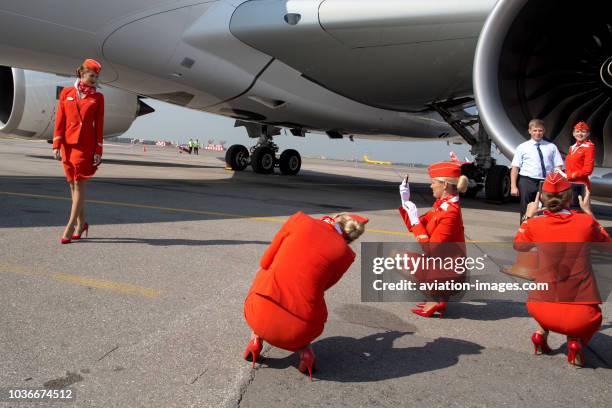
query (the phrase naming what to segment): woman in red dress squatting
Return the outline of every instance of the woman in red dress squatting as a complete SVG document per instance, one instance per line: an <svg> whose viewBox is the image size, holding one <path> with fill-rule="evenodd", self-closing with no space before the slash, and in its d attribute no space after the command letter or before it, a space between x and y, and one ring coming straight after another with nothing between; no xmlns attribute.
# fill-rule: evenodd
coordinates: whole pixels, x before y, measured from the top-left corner
<svg viewBox="0 0 612 408"><path fill-rule="evenodd" d="M547 343L547 337L550 330L567 335L568 362L579 366L583 365L582 347L588 345L591 338L601 325L602 315L599 306L601 302L590 261L590 247L583 243L594 242L611 242L609 236L594 218L590 206L590 194L587 189L585 197L579 197L580 205L584 213L568 210L572 199L571 183L559 173L550 173L542 186L541 200L544 206L543 215L533 218L537 214L540 194L536 197L536 201L529 204L526 214L527 220L521 225L514 239L514 248L519 251L528 251L537 245L539 257L538 269L532 276L536 283L548 283L548 290L530 291L527 303L527 311L540 325L532 335L535 354L552 352Z"/></svg>
<svg viewBox="0 0 612 408"><path fill-rule="evenodd" d="M595 145L589 139L590 133L590 129L587 123L583 122L579 122L574 128L573 135L577 142L569 148L565 163L567 176L569 181L575 183L581 183L586 185L590 191L590 183L589 176L593 173L595 158Z"/></svg>
<svg viewBox="0 0 612 408"><path fill-rule="evenodd" d="M354 261L355 255L349 244L363 234L368 219L354 214L339 214L334 217L325 216L320 221L300 212L290 217L276 234L260 261L260 269L255 278L244 303L244 316L252 331L251 338L244 352L244 359L252 358L253 367L263 347L263 341L268 341L271 345L290 351L298 351L300 360L298 369L302 372L308 371L312 381L312 371L314 364L314 354L309 344L322 333L327 317L327 309L323 293L338 282Z"/></svg>
<svg viewBox="0 0 612 408"><path fill-rule="evenodd" d="M78 78L73 87L65 87L60 95L57 107L53 143L53 155L58 160L62 160L65 174L71 190L72 205L69 219L60 242L66 244L81 237L82 233L87 233L89 227L85 220L85 183L93 176L101 162L103 141L104 103L104 96L97 91L95 86L102 66L94 59L86 59L77 71Z"/></svg>
<svg viewBox="0 0 612 408"><path fill-rule="evenodd" d="M416 206L410 199L410 192L407 177L400 186L400 192L402 203L399 211L409 231L413 233L425 252L432 257L466 257L464 229L458 193L466 192L468 181L466 176L461 175L461 164L453 162L440 162L432 165L427 169L432 180L431 187L433 195L436 200L431 210L419 217ZM439 302L429 301L417 304L418 308L412 309L413 313L425 317L430 317L437 312L442 317L446 309L446 298L453 292L435 292L425 293L430 298L438 298ZM418 282L437 282L442 283L449 281L462 282L466 276L451 271L431 269L416 271L415 276Z"/></svg>

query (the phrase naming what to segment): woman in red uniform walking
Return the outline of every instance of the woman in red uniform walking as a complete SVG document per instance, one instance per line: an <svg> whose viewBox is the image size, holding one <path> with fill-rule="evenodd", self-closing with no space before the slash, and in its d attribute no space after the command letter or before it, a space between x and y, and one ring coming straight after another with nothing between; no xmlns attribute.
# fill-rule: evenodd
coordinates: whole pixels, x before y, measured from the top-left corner
<svg viewBox="0 0 612 408"><path fill-rule="evenodd" d="M298 369L302 372L308 371L311 379L315 356L309 344L322 333L327 317L327 310L324 298L324 292L338 282L354 261L355 254L348 245L362 234L368 219L354 214L341 214L319 220L310 217L302 212L298 212L289 218L277 233L260 261L260 268L244 302L244 316L252 331L251 339L244 352L244 359L252 358L253 366L263 348L263 340L282 349L299 352L300 361Z"/></svg>
<svg viewBox="0 0 612 408"><path fill-rule="evenodd" d="M529 204L526 214L527 220L521 225L514 239L514 248L519 251L528 251L535 246L538 250L539 257L538 268L532 277L536 283L548 283L548 290L538 290L530 291L527 303L527 311L538 322L539 327L532 335L535 353L549 353L551 350L547 344L547 337L550 330L567 335L568 363L580 366L584 363L581 349L588 344L591 338L601 325L602 315L599 306L601 302L590 262L590 247L583 243L594 242L610 242L609 236L593 217L590 206L590 194L587 189L585 197L579 197L580 205L584 213L568 210L572 199L571 183L559 173L550 173L542 186L541 198L543 205L543 215L533 218L538 211L539 193L535 202Z"/></svg>
<svg viewBox="0 0 612 408"><path fill-rule="evenodd" d="M407 178L400 186L400 192L402 203L399 211L409 231L412 232L429 256L454 257L465 257L466 253L463 223L458 193L462 193L467 190L468 182L466 176L461 175L461 164L453 162L440 162L432 165L427 169L431 179L431 189L436 200L431 210L419 217L416 206L410 199L410 191ZM432 292L426 294L430 300L424 303L417 304L417 308L412 309L413 313L425 317L430 317L437 312L442 318L446 308L446 297L453 293ZM436 281L440 283L453 280L457 282L463 280L464 276L457 274L453 271L431 270L419 270L414 275L419 282L431 282ZM443 245L430 245L432 244L443 243ZM432 300L436 297L438 301Z"/></svg>
<svg viewBox="0 0 612 408"><path fill-rule="evenodd" d="M569 148L565 164L567 177L570 182L585 184L590 191L590 183L589 176L593 173L595 158L595 145L589 140L590 134L590 129L587 123L583 122L579 122L574 128L573 135L577 142Z"/></svg>
<svg viewBox="0 0 612 408"><path fill-rule="evenodd" d="M86 181L92 177L100 164L102 159L104 108L104 96L96 90L96 85L101 68L100 64L92 59L86 59L77 71L78 78L73 86L64 88L60 95L57 107L53 143L53 155L58 160L62 160L66 179L70 186L72 201L70 216L60 242L66 244L81 237L83 233L87 234L89 226L85 220L85 201Z"/></svg>

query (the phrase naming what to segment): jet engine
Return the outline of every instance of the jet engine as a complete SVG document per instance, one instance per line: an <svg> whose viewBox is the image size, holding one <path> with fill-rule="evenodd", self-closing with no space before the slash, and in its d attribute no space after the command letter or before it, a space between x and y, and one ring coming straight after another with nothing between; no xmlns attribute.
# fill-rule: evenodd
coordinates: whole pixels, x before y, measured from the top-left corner
<svg viewBox="0 0 612 408"><path fill-rule="evenodd" d="M58 98L62 88L74 85L75 78L65 76L0 66L0 134L36 139L52 139L55 113ZM105 137L121 134L126 131L137 117L155 111L136 95L125 91L107 86L102 86L100 91L104 94L105 102L105 114L104 129Z"/></svg>

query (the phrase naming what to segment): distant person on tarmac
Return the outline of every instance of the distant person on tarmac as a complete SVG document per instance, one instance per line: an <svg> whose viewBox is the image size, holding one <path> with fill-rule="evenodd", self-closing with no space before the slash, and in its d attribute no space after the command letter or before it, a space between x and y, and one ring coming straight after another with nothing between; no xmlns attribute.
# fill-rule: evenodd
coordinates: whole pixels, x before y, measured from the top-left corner
<svg viewBox="0 0 612 408"><path fill-rule="evenodd" d="M193 140L191 139L189 139L188 144L188 151L190 155L192 154L193 150Z"/></svg>
<svg viewBox="0 0 612 408"><path fill-rule="evenodd" d="M199 139L196 139L194 142L193 146L194 152L197 155L199 155L199 149L200 145L199 143Z"/></svg>
<svg viewBox="0 0 612 408"><path fill-rule="evenodd" d="M539 119L532 119L529 123L528 129L531 139L519 145L516 150L511 164L512 168L511 173L511 192L512 196L520 196L520 222L522 222L529 202L533 202L538 191L540 182L544 180L548 174L553 173L557 169L561 170L563 165L563 160L559 151L556 145L548 141L544 140L545 129L544 122Z"/></svg>

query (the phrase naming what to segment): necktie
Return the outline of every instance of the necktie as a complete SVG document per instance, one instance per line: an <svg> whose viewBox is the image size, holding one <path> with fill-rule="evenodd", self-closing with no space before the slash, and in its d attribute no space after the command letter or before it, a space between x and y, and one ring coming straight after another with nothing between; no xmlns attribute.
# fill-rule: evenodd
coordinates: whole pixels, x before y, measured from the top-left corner
<svg viewBox="0 0 612 408"><path fill-rule="evenodd" d="M540 160L542 175L543 178L546 178L546 168L544 162L543 154L540 147L540 142L537 142L536 145L538 152Z"/></svg>

